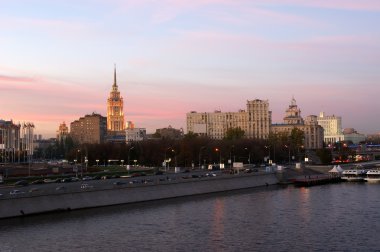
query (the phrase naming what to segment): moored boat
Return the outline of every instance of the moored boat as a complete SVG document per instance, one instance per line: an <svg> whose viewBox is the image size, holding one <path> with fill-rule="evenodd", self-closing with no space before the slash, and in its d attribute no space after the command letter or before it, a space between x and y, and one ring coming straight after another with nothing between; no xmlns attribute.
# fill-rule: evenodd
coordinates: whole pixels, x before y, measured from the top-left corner
<svg viewBox="0 0 380 252"><path fill-rule="evenodd" d="M352 182L357 182L364 181L366 174L364 170L354 169L356 170L347 170L343 171L341 178L342 180Z"/></svg>
<svg viewBox="0 0 380 252"><path fill-rule="evenodd" d="M369 170L368 172L367 170L366 177L365 176L364 180L371 183L375 183L380 182L380 170Z"/></svg>

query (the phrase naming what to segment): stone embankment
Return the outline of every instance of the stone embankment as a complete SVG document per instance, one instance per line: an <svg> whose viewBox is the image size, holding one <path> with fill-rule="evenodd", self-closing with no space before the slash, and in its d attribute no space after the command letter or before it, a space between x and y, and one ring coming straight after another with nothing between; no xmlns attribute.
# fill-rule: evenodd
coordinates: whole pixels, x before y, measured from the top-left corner
<svg viewBox="0 0 380 252"><path fill-rule="evenodd" d="M89 208L122 204L164 199L226 191L273 185L278 184L278 179L273 172L260 172L246 174L224 175L207 178L193 178L182 180L167 181L162 183L142 184L136 184L127 183L120 185L116 185L112 188L103 189L96 187L83 190L70 191L59 193L44 194L35 196L26 194L15 197L0 199L0 218L4 218L20 216L55 211L60 211Z"/></svg>

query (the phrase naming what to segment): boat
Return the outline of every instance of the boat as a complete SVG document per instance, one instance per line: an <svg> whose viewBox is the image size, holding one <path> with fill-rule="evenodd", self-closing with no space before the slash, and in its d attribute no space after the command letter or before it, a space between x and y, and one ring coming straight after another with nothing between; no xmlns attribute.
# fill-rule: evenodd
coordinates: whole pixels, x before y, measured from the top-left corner
<svg viewBox="0 0 380 252"><path fill-rule="evenodd" d="M371 183L375 183L380 182L380 170L368 170L366 174L367 176L363 179L366 181Z"/></svg>
<svg viewBox="0 0 380 252"><path fill-rule="evenodd" d="M364 181L364 180L366 176L366 172L363 170L355 169L353 170L346 170L342 172L342 174L341 179L345 181L353 182L357 182Z"/></svg>

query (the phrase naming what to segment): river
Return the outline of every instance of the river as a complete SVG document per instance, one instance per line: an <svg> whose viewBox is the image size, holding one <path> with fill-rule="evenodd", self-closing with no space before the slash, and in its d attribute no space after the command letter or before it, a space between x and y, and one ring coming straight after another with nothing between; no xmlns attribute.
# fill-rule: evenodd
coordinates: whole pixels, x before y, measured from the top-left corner
<svg viewBox="0 0 380 252"><path fill-rule="evenodd" d="M150 202L66 212L0 220L0 251L380 251L380 184L356 183L340 183L304 188L297 188L292 186L280 187L270 187Z"/></svg>

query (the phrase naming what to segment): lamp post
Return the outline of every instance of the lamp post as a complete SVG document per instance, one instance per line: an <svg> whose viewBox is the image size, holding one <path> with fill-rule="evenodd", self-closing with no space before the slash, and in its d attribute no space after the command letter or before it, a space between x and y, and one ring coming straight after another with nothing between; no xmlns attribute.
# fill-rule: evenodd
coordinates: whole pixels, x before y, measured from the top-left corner
<svg viewBox="0 0 380 252"><path fill-rule="evenodd" d="M96 160L97 165L98 167L99 159Z"/></svg>
<svg viewBox="0 0 380 252"><path fill-rule="evenodd" d="M164 157L165 171L167 170L167 162L168 164L167 157L167 151L173 148L169 147L165 149Z"/></svg>
<svg viewBox="0 0 380 252"><path fill-rule="evenodd" d="M128 157L127 164L129 167L130 163L130 151L134 149L134 146L130 147L132 148L129 148L128 153Z"/></svg>
<svg viewBox="0 0 380 252"><path fill-rule="evenodd" d="M289 149L288 150L288 163L290 166L290 146L286 145L285 144L285 148Z"/></svg>
<svg viewBox="0 0 380 252"><path fill-rule="evenodd" d="M221 164L221 152L219 148L215 148L215 152L218 153L219 153L219 164Z"/></svg>
<svg viewBox="0 0 380 252"><path fill-rule="evenodd" d="M202 167L201 162L201 158L202 150L206 147L204 146L203 145L200 149L199 154L199 169L203 168Z"/></svg>
<svg viewBox="0 0 380 252"><path fill-rule="evenodd" d="M270 163L270 145L266 146L264 146L267 150L268 148L268 163Z"/></svg>
<svg viewBox="0 0 380 252"><path fill-rule="evenodd" d="M88 160L86 156L85 158L85 163L86 171L87 173ZM83 179L83 166L81 169L81 176Z"/></svg>
<svg viewBox="0 0 380 252"><path fill-rule="evenodd" d="M74 168L76 173L76 177L78 177L78 171L76 163L77 163L77 159L74 159Z"/></svg>
<svg viewBox="0 0 380 252"><path fill-rule="evenodd" d="M244 148L247 152L248 150L248 163L250 167L251 161L250 150L246 147Z"/></svg>

